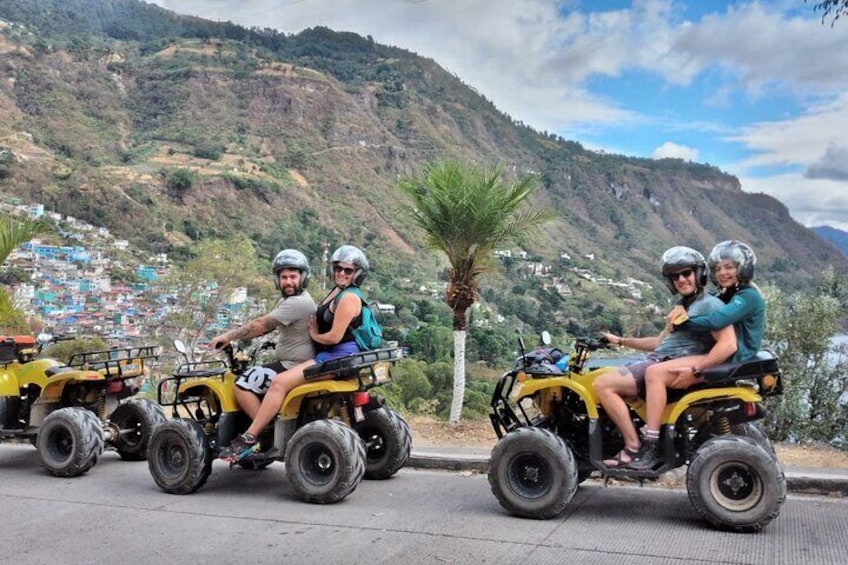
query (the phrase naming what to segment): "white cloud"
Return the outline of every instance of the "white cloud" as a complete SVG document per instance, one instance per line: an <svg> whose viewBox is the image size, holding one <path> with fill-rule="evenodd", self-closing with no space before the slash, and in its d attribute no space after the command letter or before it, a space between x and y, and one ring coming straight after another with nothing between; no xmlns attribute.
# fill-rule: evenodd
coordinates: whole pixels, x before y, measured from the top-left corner
<svg viewBox="0 0 848 565"><path fill-rule="evenodd" d="M696 25L678 27L673 47L689 56L689 65L684 69L676 70L670 67L665 79L675 81L674 75L683 70L680 80L691 79L691 73L712 66L721 66L734 73L744 86L753 94L775 86L776 82L785 87L795 89L806 95L811 93L811 89L826 90L848 86L848 50L844 49L845 41L844 31L822 26L818 18L787 18L782 15L778 5L753 2L729 8L726 13L707 15Z"/></svg>
<svg viewBox="0 0 848 565"><path fill-rule="evenodd" d="M668 141L659 146L652 152L651 157L655 159L672 158L682 159L688 161L697 161L698 155L698 150L684 145L680 145L673 142Z"/></svg>
<svg viewBox="0 0 848 565"><path fill-rule="evenodd" d="M819 179L821 178L842 181L848 181L848 147L831 144L827 148L823 157L818 161L809 166L804 175L807 179Z"/></svg>
<svg viewBox="0 0 848 565"><path fill-rule="evenodd" d="M760 122L742 127L739 134L728 136L728 140L738 142L757 153L740 163L740 167L745 167L794 164L806 167L820 160L830 145L844 144L848 130L848 93L843 93L833 100L823 104L817 104L808 108L802 115L784 120Z"/></svg>
<svg viewBox="0 0 848 565"><path fill-rule="evenodd" d="M795 221L807 226L829 225L848 232L848 183L824 179L805 180L800 174L782 174L765 178L739 177L743 188L747 192L768 194L780 200L790 210Z"/></svg>

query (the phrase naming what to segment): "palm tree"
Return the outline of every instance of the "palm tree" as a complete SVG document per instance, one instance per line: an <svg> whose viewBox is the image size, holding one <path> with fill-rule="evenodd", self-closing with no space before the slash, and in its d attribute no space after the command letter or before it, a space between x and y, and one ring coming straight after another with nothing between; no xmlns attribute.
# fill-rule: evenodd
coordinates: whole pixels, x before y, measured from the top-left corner
<svg viewBox="0 0 848 565"><path fill-rule="evenodd" d="M6 260L13 250L23 243L35 237L51 230L50 225L44 222L24 217L4 216L0 221L0 265ZM22 314L14 305L10 297L4 288L0 288L0 329L10 332L25 330L25 322Z"/></svg>
<svg viewBox="0 0 848 565"><path fill-rule="evenodd" d="M465 387L465 351L467 322L466 313L479 297L479 276L494 268L493 254L497 248L521 236L530 236L549 216L547 211L530 207L523 211L518 210L536 188L536 177L527 176L512 184L503 182L501 167L485 170L473 164L448 161L428 164L420 177L407 177L399 179L399 186L412 202L404 208L414 223L424 230L426 246L444 252L450 264L445 300L453 313L454 349L454 383L449 422L455 425L460 419Z"/></svg>

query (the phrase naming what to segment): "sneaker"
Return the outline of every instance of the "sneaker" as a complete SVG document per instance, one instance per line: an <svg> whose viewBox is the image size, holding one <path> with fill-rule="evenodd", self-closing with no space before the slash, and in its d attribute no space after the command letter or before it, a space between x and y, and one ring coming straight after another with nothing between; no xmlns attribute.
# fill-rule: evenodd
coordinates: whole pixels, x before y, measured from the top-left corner
<svg viewBox="0 0 848 565"><path fill-rule="evenodd" d="M652 469L662 460L658 453L658 440L654 440L643 438L641 446L630 462L626 466L628 469L640 471L644 471Z"/></svg>
<svg viewBox="0 0 848 565"><path fill-rule="evenodd" d="M256 437L246 432L239 435L231 442L229 446L222 449L218 458L232 463L236 463L250 457L259 451L261 447Z"/></svg>

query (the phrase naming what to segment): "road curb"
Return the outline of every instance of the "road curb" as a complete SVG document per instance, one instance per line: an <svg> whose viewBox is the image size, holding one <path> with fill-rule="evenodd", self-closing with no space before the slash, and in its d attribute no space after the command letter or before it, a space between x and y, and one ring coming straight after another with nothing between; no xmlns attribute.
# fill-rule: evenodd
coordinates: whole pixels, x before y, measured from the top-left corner
<svg viewBox="0 0 848 565"><path fill-rule="evenodd" d="M785 471L787 490L792 493L834 496L848 496L848 470L815 470L807 471L789 470ZM479 473L484 474L488 472L489 460L488 456L461 453L457 454L412 451L406 467L412 468L445 470L449 471Z"/></svg>

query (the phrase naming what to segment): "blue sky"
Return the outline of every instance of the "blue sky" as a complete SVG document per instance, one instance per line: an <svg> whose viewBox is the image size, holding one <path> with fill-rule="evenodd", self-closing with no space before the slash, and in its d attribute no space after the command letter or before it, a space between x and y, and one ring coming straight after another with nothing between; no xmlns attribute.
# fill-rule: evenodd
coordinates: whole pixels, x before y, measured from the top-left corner
<svg viewBox="0 0 848 565"><path fill-rule="evenodd" d="M479 91L509 115L541 131L555 132L590 149L641 157L676 157L711 164L739 177L744 191L768 193L783 202L796 220L807 226L830 225L848 232L848 18L825 24L811 6L818 0L730 1L451 0L153 0L156 4L183 14L294 33L317 25L371 36L379 43L401 47L433 59Z"/></svg>

